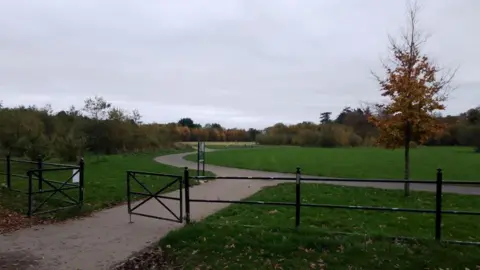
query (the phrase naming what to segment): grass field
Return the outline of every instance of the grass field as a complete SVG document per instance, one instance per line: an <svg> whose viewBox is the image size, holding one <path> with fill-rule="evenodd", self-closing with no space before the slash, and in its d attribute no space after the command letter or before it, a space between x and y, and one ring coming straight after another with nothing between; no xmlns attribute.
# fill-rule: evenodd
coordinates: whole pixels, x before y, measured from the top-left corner
<svg viewBox="0 0 480 270"><path fill-rule="evenodd" d="M100 156L89 156L85 157L85 202L82 212L88 212L107 207L126 201L126 171L131 170L155 172L183 175L183 169L156 163L153 158L162 155L185 151L183 150L167 150L160 152L122 155ZM8 191L6 188L0 188L0 203L2 206L15 211L25 213L27 212L27 195ZM137 178L149 187L155 192L162 187L169 183L172 179L165 177L152 177L138 176ZM71 176L73 170L69 170L58 172L48 172L44 173L43 177L49 179L63 182ZM44 209L55 208L64 204L63 199L66 199L61 194L57 193L49 202ZM20 189L26 192L28 187L27 180L14 177L12 179L12 188ZM24 175L28 169L36 166L12 163L12 172ZM71 211L56 213L53 217L62 218L69 217L79 212L74 209ZM34 207L42 202L48 194L34 195ZM78 190L70 190L65 193L76 199L78 198ZM137 184L132 180L132 185L136 191L143 191L141 186ZM4 171L5 166L3 162L0 162L0 170ZM178 185L175 185L165 191L166 192L178 188ZM0 183L6 186L3 175ZM35 180L34 191L38 189L38 185ZM44 188L52 189L44 183Z"/></svg>
<svg viewBox="0 0 480 270"><path fill-rule="evenodd" d="M407 236L433 239L434 231L434 218L432 214L378 212L358 210L347 210L316 208L301 208L301 230L293 231L295 212L294 207L234 205L230 206L205 220L171 233L159 243L172 262L183 269L479 269L480 247L446 244L439 244L432 240L412 241L392 241L382 236ZM435 206L433 193L416 192L406 199L400 191L334 186L318 184L307 184L302 191L303 203L343 204L431 209ZM443 228L443 238L479 241L480 217L444 215ZM266 188L247 200L268 201L285 201L294 202L294 184L282 184L276 187ZM480 210L480 197L449 194L444 194L445 209ZM338 234L334 232L347 232L351 234Z"/></svg>
<svg viewBox="0 0 480 270"><path fill-rule="evenodd" d="M295 172L295 167L300 166L303 174L321 176L356 178L374 178L399 179L403 178L403 150L389 150L377 148L315 148L293 147L268 147L262 148L228 151L221 151L207 154L206 163L231 167L280 172ZM444 180L480 180L480 154L476 153L467 147L421 147L411 150L411 179L434 180L437 167L444 169ZM188 155L187 160L196 160L196 155Z"/></svg>

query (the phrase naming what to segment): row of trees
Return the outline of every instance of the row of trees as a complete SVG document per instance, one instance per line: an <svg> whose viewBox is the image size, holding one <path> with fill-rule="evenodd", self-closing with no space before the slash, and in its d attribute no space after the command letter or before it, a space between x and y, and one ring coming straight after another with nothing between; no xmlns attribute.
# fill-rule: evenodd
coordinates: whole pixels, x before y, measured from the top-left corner
<svg viewBox="0 0 480 270"><path fill-rule="evenodd" d="M175 140L167 129L162 129L158 126L152 125L142 125L140 121L141 116L136 110L130 113L120 108L115 107L100 97L86 99L83 109L79 110L72 106L69 110L54 112L49 105L39 108L34 106L9 108L0 107L0 149L4 152L9 152L13 155L20 156L26 156L33 159L40 155L45 158L58 157L67 161L76 160L79 155L83 155L86 150L95 153L109 154L130 151L138 151L168 146Z"/></svg>
<svg viewBox="0 0 480 270"><path fill-rule="evenodd" d="M305 122L293 125L288 125L278 123L271 127L266 128L261 134L257 136L257 141L262 144L273 145L282 144L304 146L337 147L352 146L371 146L375 145L378 134L378 130L367 120L371 113L369 108L359 108L353 109L350 107L345 107L335 120L331 120L331 112L326 112L322 113L319 123Z"/></svg>
<svg viewBox="0 0 480 270"><path fill-rule="evenodd" d="M177 130L182 141L251 141L255 141L257 135L261 131L251 128L247 130L236 128L223 128L220 124L216 123L206 124L204 127L200 124L196 123L190 118L182 118L176 123L170 123L167 125L173 126L177 126Z"/></svg>
<svg viewBox="0 0 480 270"><path fill-rule="evenodd" d="M308 146L331 147L343 147L387 145L379 141L381 129L375 125L371 119L375 115L369 107L352 109L351 107L345 107L339 115L333 119L323 117L326 115L332 116L330 112L322 113L320 119L319 123L308 122L304 122L292 125L286 125L282 123L278 123L263 130L261 134L256 137L256 141L261 144L272 145L287 145ZM470 109L458 115L441 116L440 114L433 115L433 119L440 129L438 132L433 134L422 141L418 140L416 137L409 142L409 146L420 144L432 146L473 146L480 151L480 105L479 107ZM402 136L399 141L403 142Z"/></svg>
<svg viewBox="0 0 480 270"><path fill-rule="evenodd" d="M252 129L247 130L239 129L226 129L218 124L211 124L203 126L194 123L190 118L183 118L176 123L158 124L154 123L148 124L142 123L140 113L136 110L130 112L114 106L103 98L98 96L85 100L83 108L79 109L72 106L67 110L54 112L50 105L41 108L34 106L22 106L7 108L0 105L0 152L8 152L16 156L25 156L31 159L36 159L39 155L45 158L56 157L66 161L73 161L87 152L98 154L112 154L132 152L157 150L163 148L171 148L179 141L249 141L254 140L259 131Z"/></svg>
<svg viewBox="0 0 480 270"><path fill-rule="evenodd" d="M228 129L216 123L208 124L203 126L195 122L190 118L182 118L177 123L157 124L146 124L141 122L141 117L138 111L127 112L112 105L100 97L86 99L83 109L79 110L72 106L69 110L54 112L49 105L42 108L21 106L13 108L4 108L0 106L0 148L13 154L35 158L39 155L47 157L55 156L67 161L74 160L86 151L99 154L111 154L159 149L173 146L176 141L253 141L267 145L289 145L331 147L358 146L372 146L377 145L381 130L370 118L379 116L368 107L362 108L345 107L337 117L332 119L330 112L322 113L319 123L304 122L293 125L278 123L261 131L251 128L247 130L234 128ZM426 145L454 145L475 146L480 150L480 107L469 110L459 115L442 117L437 114L434 118L438 126L444 126L442 130L421 143ZM421 142L414 137L413 142Z"/></svg>

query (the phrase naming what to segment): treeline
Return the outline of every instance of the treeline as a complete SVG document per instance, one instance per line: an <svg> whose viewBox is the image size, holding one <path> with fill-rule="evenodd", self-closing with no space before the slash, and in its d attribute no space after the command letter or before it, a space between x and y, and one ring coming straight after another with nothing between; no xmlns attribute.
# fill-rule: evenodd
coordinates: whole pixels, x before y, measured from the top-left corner
<svg viewBox="0 0 480 270"><path fill-rule="evenodd" d="M65 161L74 161L87 152L98 154L114 154L132 152L149 151L174 147L176 142L181 141L203 140L218 141L246 141L255 139L256 130L226 129L217 124L213 124L203 127L193 123L192 119L184 118L177 123L159 124L145 124L141 122L141 116L137 110L129 112L114 106L101 97L86 99L83 108L78 109L72 106L67 110L56 112L48 105L41 108L34 106L20 106L12 108L2 107L0 102L0 154L10 153L15 156L21 156L36 160L39 156L46 158L58 158Z"/></svg>
<svg viewBox="0 0 480 270"><path fill-rule="evenodd" d="M179 136L179 140L184 141L232 141L230 142L239 141L255 141L257 135L261 131L251 128L247 130L235 128L225 128L217 123L207 124L204 126L194 122L191 118L182 118L176 123L171 123L167 124L168 126L175 127Z"/></svg>
<svg viewBox="0 0 480 270"><path fill-rule="evenodd" d="M369 109L362 109L360 108L354 109L347 107L340 113L336 119L332 120L330 112L325 112L321 114L319 123L305 122L293 125L288 125L278 123L271 127L266 128L262 134L257 137L257 142L261 144L272 145L287 145L310 146L330 147L349 146L361 146L359 145L372 146L375 144L375 140L377 133L375 127L368 121L368 117L371 113Z"/></svg>
<svg viewBox="0 0 480 270"><path fill-rule="evenodd" d="M261 134L256 137L257 142L261 144L272 145L289 145L308 146L331 147L360 146L372 146L376 145L378 131L368 119L372 112L369 108L354 108L346 107L342 111L335 119L331 119L331 112L326 112L322 113L318 124L311 122L305 122L293 125L287 125L279 123L265 129ZM444 117L440 115L437 116L438 121L444 125L444 130L436 137L429 140L425 145L464 146L475 146L480 152L480 107L477 107L455 116L448 115Z"/></svg>
<svg viewBox="0 0 480 270"><path fill-rule="evenodd" d="M331 112L322 113L318 123L307 122L291 125L279 123L260 131L252 128L247 130L234 128L228 129L214 123L203 126L188 118L183 118L175 123L159 124L155 123L147 124L141 122L141 116L137 110L130 112L113 106L101 97L86 99L83 108L77 109L71 105L69 110L54 112L50 106L39 108L34 106L7 108L0 106L0 154L10 153L16 156L24 156L35 160L39 155L45 158L57 157L65 161L74 161L87 152L98 154L112 154L155 150L174 147L177 141L255 141L260 144L269 145L289 145L326 147L363 146L376 146L378 131L368 120L372 113L369 108L354 108L346 107L335 119L331 119ZM471 109L457 116L437 116L438 120L445 125L444 131L436 137L429 140L425 145L476 146L480 152L480 107Z"/></svg>

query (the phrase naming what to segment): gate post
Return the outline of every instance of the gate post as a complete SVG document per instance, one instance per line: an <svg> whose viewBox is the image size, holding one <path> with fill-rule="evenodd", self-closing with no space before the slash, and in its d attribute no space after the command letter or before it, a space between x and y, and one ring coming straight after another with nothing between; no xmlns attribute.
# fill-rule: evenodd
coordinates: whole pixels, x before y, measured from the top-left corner
<svg viewBox="0 0 480 270"><path fill-rule="evenodd" d="M39 191L42 191L43 189L43 174L42 170L43 166L42 156L40 155L38 155L37 160L38 178L38 187Z"/></svg>
<svg viewBox="0 0 480 270"><path fill-rule="evenodd" d="M205 165L206 151L203 151L202 162L202 176L205 176ZM205 148L205 145L204 146Z"/></svg>
<svg viewBox="0 0 480 270"><path fill-rule="evenodd" d="M442 212L442 184L443 176L442 169L437 169L436 186L436 208L435 215L436 213L435 224L435 240L439 241L440 239L441 241L441 232Z"/></svg>
<svg viewBox="0 0 480 270"><path fill-rule="evenodd" d="M33 213L32 212L32 206L33 202L32 197L33 189L32 172L30 171L27 172L28 178L28 205L27 216L30 217L31 217Z"/></svg>
<svg viewBox="0 0 480 270"><path fill-rule="evenodd" d="M9 152L6 157L6 181L7 187L10 191L11 189L11 157Z"/></svg>
<svg viewBox="0 0 480 270"><path fill-rule="evenodd" d="M300 224L300 211L301 201L300 199L301 195L300 191L301 191L300 187L301 181L301 171L300 167L297 167L296 172L296 205L295 203L296 209L295 224L295 228L298 229Z"/></svg>
<svg viewBox="0 0 480 270"><path fill-rule="evenodd" d="M79 206L81 207L83 206L84 198L84 161L83 157L82 157L79 162Z"/></svg>
<svg viewBox="0 0 480 270"><path fill-rule="evenodd" d="M127 171L127 177L126 181L127 189L127 209L129 216L129 223L134 223L132 222L131 205L131 195L130 178L131 172Z"/></svg>
<svg viewBox="0 0 480 270"><path fill-rule="evenodd" d="M199 176L200 172L200 142L198 139L197 146L197 177Z"/></svg>
<svg viewBox="0 0 480 270"><path fill-rule="evenodd" d="M184 170L185 191L185 219L187 224L190 224L190 198L189 191L190 187L189 182L189 174L188 167L185 167Z"/></svg>

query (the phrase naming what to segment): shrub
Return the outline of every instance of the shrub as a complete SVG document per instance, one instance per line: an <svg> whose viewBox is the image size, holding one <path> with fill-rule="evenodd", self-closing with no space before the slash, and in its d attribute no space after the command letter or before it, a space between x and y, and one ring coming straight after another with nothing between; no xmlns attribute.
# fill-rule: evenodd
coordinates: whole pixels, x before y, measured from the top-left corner
<svg viewBox="0 0 480 270"><path fill-rule="evenodd" d="M355 133L351 133L349 139L349 145L353 147L360 146L362 143L362 138L358 135Z"/></svg>
<svg viewBox="0 0 480 270"><path fill-rule="evenodd" d="M368 136L363 139L362 145L365 146L370 147L377 146L377 142L376 138L372 137L373 136Z"/></svg>
<svg viewBox="0 0 480 270"><path fill-rule="evenodd" d="M320 144L321 138L321 133L317 131L311 130L300 130L292 139L292 144L293 144L301 146L316 146Z"/></svg>
<svg viewBox="0 0 480 270"><path fill-rule="evenodd" d="M418 146L418 144L416 142L412 141L409 143L409 147L413 149L417 148Z"/></svg>
<svg viewBox="0 0 480 270"><path fill-rule="evenodd" d="M350 146L350 138L352 134L354 134L353 130L349 127L343 125L335 124L330 124L326 125L322 125L320 128L321 134L320 146L325 147L333 147Z"/></svg>
<svg viewBox="0 0 480 270"><path fill-rule="evenodd" d="M48 140L43 134L35 137L22 136L15 144L14 154L25 156L31 160L35 160L41 157L44 159L49 158L51 154L50 145Z"/></svg>
<svg viewBox="0 0 480 270"><path fill-rule="evenodd" d="M54 147L56 155L63 161L70 162L77 161L80 156L82 156L85 148L85 140L82 138L75 138L73 134L70 134L64 137L56 137L54 140Z"/></svg>
<svg viewBox="0 0 480 270"><path fill-rule="evenodd" d="M257 135L256 140L259 144L270 145L281 145L290 144L291 140L288 135L284 134L260 134L262 135Z"/></svg>

